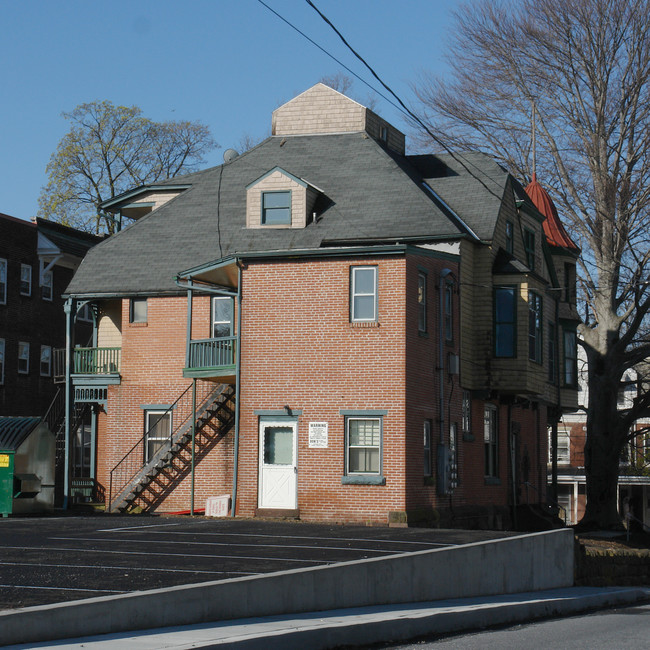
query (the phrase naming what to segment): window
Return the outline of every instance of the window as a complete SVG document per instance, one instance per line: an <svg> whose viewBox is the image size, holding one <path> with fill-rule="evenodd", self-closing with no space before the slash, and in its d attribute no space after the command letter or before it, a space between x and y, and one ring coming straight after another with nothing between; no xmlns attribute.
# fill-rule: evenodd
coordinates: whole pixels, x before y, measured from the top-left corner
<svg viewBox="0 0 650 650"><path fill-rule="evenodd" d="M160 449L170 442L172 429L172 412L169 410L164 411L160 410L146 410L145 415L145 462L149 462Z"/></svg>
<svg viewBox="0 0 650 650"><path fill-rule="evenodd" d="M53 272L44 270L45 265L41 262L40 283L41 293L41 297L43 300L52 301L53 297Z"/></svg>
<svg viewBox="0 0 650 650"><path fill-rule="evenodd" d="M147 323L147 298L134 298L130 300L130 304L129 323Z"/></svg>
<svg viewBox="0 0 650 650"><path fill-rule="evenodd" d="M534 291L528 291L529 335L529 359L537 363L542 363L542 315L543 311L542 304L542 297Z"/></svg>
<svg viewBox="0 0 650 650"><path fill-rule="evenodd" d="M29 354L30 344L26 342L19 342L18 351L18 373L25 374L29 373Z"/></svg>
<svg viewBox="0 0 650 650"><path fill-rule="evenodd" d="M423 435L424 457L424 476L428 477L432 476L432 460L431 437L431 420L425 420L423 424Z"/></svg>
<svg viewBox="0 0 650 650"><path fill-rule="evenodd" d="M381 474L381 418L348 417L346 421L346 439L347 445L346 474Z"/></svg>
<svg viewBox="0 0 650 650"><path fill-rule="evenodd" d="M548 320L548 381L554 384L557 384L557 337L556 326L554 322Z"/></svg>
<svg viewBox="0 0 650 650"><path fill-rule="evenodd" d="M575 387L577 384L577 342L575 329L565 329L563 334L564 344L564 383L566 386Z"/></svg>
<svg viewBox="0 0 650 650"><path fill-rule="evenodd" d="M449 475L450 482L449 486L451 490L457 488L459 484L458 461L458 427L456 422L452 422L450 425L449 440L449 455L450 477Z"/></svg>
<svg viewBox="0 0 650 650"><path fill-rule="evenodd" d="M498 477L498 449L497 410L496 406L491 404L486 404L484 412L484 437L485 459L485 477Z"/></svg>
<svg viewBox="0 0 650 650"><path fill-rule="evenodd" d="M90 423L84 422L78 428L72 439L73 453L72 451L73 463L73 477L86 477L90 476L91 444L91 427Z"/></svg>
<svg viewBox="0 0 650 650"><path fill-rule="evenodd" d="M427 275L424 273L418 273L418 292L417 296L418 302L418 331L421 333L427 333Z"/></svg>
<svg viewBox="0 0 650 650"><path fill-rule="evenodd" d="M363 267L351 267L351 322L373 322L377 320L377 267Z"/></svg>
<svg viewBox="0 0 650 650"><path fill-rule="evenodd" d="M451 282L447 281L445 285L444 294L444 322L445 340L448 342L453 341L453 285Z"/></svg>
<svg viewBox="0 0 650 650"><path fill-rule="evenodd" d="M467 390L463 390L462 397L462 420L461 422L462 432L464 439L471 439L471 393Z"/></svg>
<svg viewBox="0 0 650 650"><path fill-rule="evenodd" d="M4 384L4 379L5 357L5 340L0 338L0 385Z"/></svg>
<svg viewBox="0 0 650 650"><path fill-rule="evenodd" d="M80 307L78 308L77 315L77 320L87 322L92 322L93 320L91 308L90 303L85 303Z"/></svg>
<svg viewBox="0 0 650 650"><path fill-rule="evenodd" d="M40 375L48 377L51 376L52 354L52 350L51 346L41 345L40 366Z"/></svg>
<svg viewBox="0 0 650 650"><path fill-rule="evenodd" d="M506 252L513 256L514 253L514 229L513 222L509 221L506 221L505 228L505 242Z"/></svg>
<svg viewBox="0 0 650 650"><path fill-rule="evenodd" d="M557 437L557 462L567 464L570 462L570 436L568 430L558 428Z"/></svg>
<svg viewBox="0 0 650 650"><path fill-rule="evenodd" d="M575 302L576 294L575 296L576 284L576 268L574 264L566 263L564 265L564 285L565 301L571 303Z"/></svg>
<svg viewBox="0 0 650 650"><path fill-rule="evenodd" d="M216 338L229 337L233 336L233 298L220 296L221 297L213 297L212 302L212 338Z"/></svg>
<svg viewBox="0 0 650 650"><path fill-rule="evenodd" d="M500 357L516 357L516 298L515 287L510 286L508 287L496 287L494 293L494 318L495 356Z"/></svg>
<svg viewBox="0 0 650 650"><path fill-rule="evenodd" d="M535 270L535 235L534 231L528 229L524 229L524 246L526 258L526 263L530 270L533 271Z"/></svg>
<svg viewBox="0 0 650 650"><path fill-rule="evenodd" d="M291 191L279 191L277 192L262 192L262 210L261 221L262 225L291 225Z"/></svg>
<svg viewBox="0 0 650 650"><path fill-rule="evenodd" d="M7 290L7 259L0 259L0 304L6 304Z"/></svg>
<svg viewBox="0 0 650 650"><path fill-rule="evenodd" d="M31 265L21 264L21 272L20 291L20 295L31 296L32 273L32 269Z"/></svg>

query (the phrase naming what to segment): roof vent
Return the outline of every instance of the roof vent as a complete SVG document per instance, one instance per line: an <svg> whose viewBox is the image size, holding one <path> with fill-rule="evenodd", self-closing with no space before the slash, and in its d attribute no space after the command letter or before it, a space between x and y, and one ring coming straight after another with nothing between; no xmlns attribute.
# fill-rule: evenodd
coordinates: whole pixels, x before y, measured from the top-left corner
<svg viewBox="0 0 650 650"><path fill-rule="evenodd" d="M239 153L235 150L231 148L229 148L224 152L223 157L225 163L229 163L239 156Z"/></svg>

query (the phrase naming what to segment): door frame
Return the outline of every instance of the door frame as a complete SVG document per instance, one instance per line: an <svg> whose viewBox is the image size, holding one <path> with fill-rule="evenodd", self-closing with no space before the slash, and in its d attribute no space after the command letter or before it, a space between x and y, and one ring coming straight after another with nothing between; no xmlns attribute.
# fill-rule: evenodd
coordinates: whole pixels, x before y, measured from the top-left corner
<svg viewBox="0 0 650 650"><path fill-rule="evenodd" d="M298 418L290 416L260 416L258 426L258 485L257 508L261 509L296 510L298 506L298 484L297 480L298 468ZM293 462L291 468L293 475L294 486L292 503L282 508L275 508L263 505L262 506L264 481L263 475L265 467L264 460L264 432L265 428L271 426L291 427L293 430L293 443L292 448Z"/></svg>

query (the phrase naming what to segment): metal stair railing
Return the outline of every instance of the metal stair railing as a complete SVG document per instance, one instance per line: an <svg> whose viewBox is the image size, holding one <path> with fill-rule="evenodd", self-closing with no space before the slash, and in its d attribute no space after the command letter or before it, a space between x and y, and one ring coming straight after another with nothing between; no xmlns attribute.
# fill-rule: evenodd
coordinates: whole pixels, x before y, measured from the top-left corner
<svg viewBox="0 0 650 650"><path fill-rule="evenodd" d="M173 412L175 425L170 434L167 444L163 444L149 460L145 460L145 448L148 437L155 426L151 427L111 470L109 478L109 491L108 510L113 511L121 506L135 486L140 478L150 471L159 471L166 465L165 456L179 450L174 448L179 440L192 429L192 423L194 416L199 423L202 414L211 407L230 386L224 384L216 385L207 383L197 383L196 407L196 415L193 408L192 383L187 387L161 417ZM199 386L202 390L199 395Z"/></svg>

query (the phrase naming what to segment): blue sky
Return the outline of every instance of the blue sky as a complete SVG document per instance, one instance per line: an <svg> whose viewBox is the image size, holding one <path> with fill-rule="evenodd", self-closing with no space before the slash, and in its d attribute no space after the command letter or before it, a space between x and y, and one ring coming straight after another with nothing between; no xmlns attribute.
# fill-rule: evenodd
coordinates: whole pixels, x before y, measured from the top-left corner
<svg viewBox="0 0 650 650"><path fill-rule="evenodd" d="M340 66L255 0L105 0L0 0L0 22L3 26L0 54L0 212L28 220L37 213L40 190L46 183L46 164L70 125L60 115L85 101L110 100L115 104L140 106L145 116L158 121L173 119L198 120L208 125L220 147L209 157L208 166L221 164L224 149L236 148L246 134L258 140L270 134L271 111L328 75L343 71ZM424 70L445 74L444 45L453 22L451 13L459 0L313 0L376 71L407 102L413 97L409 86ZM305 0L264 0L273 8L364 79L371 81L371 77ZM379 98L374 110L400 128L406 130L401 114ZM370 91L357 79L350 95L364 102Z"/></svg>

